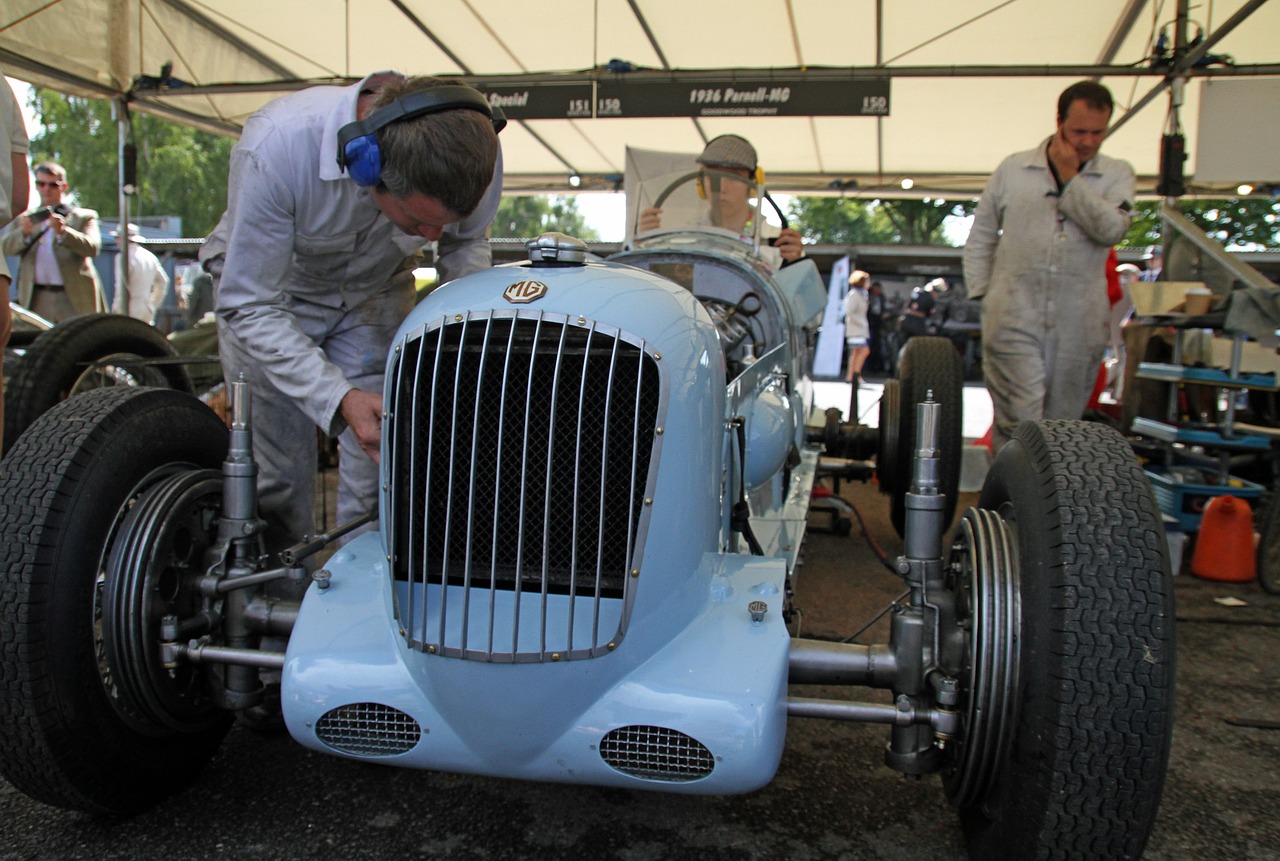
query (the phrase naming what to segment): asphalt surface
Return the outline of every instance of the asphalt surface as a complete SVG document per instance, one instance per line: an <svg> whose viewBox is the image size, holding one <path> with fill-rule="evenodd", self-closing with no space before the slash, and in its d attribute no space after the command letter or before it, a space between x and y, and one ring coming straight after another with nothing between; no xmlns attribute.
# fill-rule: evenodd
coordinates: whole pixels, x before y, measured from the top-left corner
<svg viewBox="0 0 1280 861"><path fill-rule="evenodd" d="M147 813L128 819L97 818L41 806L0 780L0 859L426 859L560 859L840 859L844 861L966 858L959 826L935 776L911 783L881 764L888 731L881 727L792 718L780 771L769 787L747 796L706 798L562 785L538 784L381 767L310 753L282 734L264 735L236 727L195 785ZM1151 860L1276 859L1280 847L1280 660L1280 597L1267 595L1255 584L1229 585L1183 575L1177 578L1179 656L1176 723L1172 759L1158 820L1145 857ZM803 636L841 639L861 627L901 591L900 582L882 567L856 525L850 537L811 531L796 588ZM897 553L897 540L887 519L887 500L870 485L845 485L844 494L864 514L870 536L888 553ZM864 643L888 641L883 620L858 639ZM1247 606L1223 606L1214 599L1242 599Z"/></svg>

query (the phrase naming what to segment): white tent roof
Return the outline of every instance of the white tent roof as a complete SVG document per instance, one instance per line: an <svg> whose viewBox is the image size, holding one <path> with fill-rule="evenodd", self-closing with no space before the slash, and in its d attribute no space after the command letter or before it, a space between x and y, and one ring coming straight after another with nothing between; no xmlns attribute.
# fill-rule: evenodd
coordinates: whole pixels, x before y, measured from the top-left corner
<svg viewBox="0 0 1280 861"><path fill-rule="evenodd" d="M1146 192L1153 187L1170 98L1146 60L1161 28L1173 35L1177 4L1171 0L984 0L978 3L946 0L592 0L256 0L5 0L0 16L0 69L14 77L74 94L131 98L132 109L166 115L234 135L250 112L279 92L316 82L348 81L378 68L462 77L484 89L524 85L552 99L581 85L653 81L691 86L708 77L794 81L837 95L877 75L889 77L889 116L652 117L523 119L503 131L508 190L567 190L571 174L580 175L583 189L615 187L624 169L625 145L695 153L709 137L732 130L753 140L774 189L813 192L856 183L862 192L899 189L902 178L913 178L916 193L977 191L1001 156L1036 144L1052 131L1056 96L1069 83L1097 72L1117 97L1119 126L1105 150L1134 164ZM1188 31L1208 36L1210 54L1230 55L1235 65L1200 68L1195 74L1280 75L1280 1L1211 0L1195 5ZM1194 172L1200 80L1185 86L1182 123ZM169 62L178 87L140 87L141 76L158 77ZM602 69L617 57L638 70L619 74ZM1257 110L1280 114L1275 104ZM1241 175L1236 181L1271 180Z"/></svg>

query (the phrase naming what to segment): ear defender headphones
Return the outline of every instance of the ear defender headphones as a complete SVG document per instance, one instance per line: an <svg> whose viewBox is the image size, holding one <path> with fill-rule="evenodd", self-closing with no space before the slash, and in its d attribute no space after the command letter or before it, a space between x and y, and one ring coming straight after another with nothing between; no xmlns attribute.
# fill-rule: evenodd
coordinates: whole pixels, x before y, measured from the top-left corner
<svg viewBox="0 0 1280 861"><path fill-rule="evenodd" d="M507 121L501 109L492 106L480 92L470 87L450 84L432 87L405 95L379 108L363 119L344 125L338 132L337 163L361 187L375 186L380 180L381 158L376 135L377 131L393 123L433 113L456 109L465 109L479 112L490 118L496 134L504 128Z"/></svg>

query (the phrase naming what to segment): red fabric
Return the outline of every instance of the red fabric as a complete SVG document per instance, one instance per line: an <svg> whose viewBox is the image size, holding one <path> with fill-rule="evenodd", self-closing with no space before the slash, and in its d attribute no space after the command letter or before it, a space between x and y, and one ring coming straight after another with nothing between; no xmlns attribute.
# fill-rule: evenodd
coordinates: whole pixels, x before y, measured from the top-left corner
<svg viewBox="0 0 1280 861"><path fill-rule="evenodd" d="M1110 251L1105 266L1105 273L1107 285L1107 294L1110 306L1114 307L1117 303L1123 299L1123 294L1117 269L1118 263L1118 257L1114 246Z"/></svg>
<svg viewBox="0 0 1280 861"><path fill-rule="evenodd" d="M1107 285L1107 294L1110 306L1114 307L1117 303L1123 299L1123 294L1118 273L1116 269L1118 265L1118 256L1114 246L1110 250L1105 266L1105 273ZM1105 362L1099 368L1092 393L1086 406L1086 410L1098 410L1100 406L1099 397L1102 391L1106 388L1107 378Z"/></svg>
<svg viewBox="0 0 1280 861"><path fill-rule="evenodd" d="M991 425L982 437L977 440L975 444L980 446L984 446L990 450L992 449L992 438L994 427L994 425Z"/></svg>

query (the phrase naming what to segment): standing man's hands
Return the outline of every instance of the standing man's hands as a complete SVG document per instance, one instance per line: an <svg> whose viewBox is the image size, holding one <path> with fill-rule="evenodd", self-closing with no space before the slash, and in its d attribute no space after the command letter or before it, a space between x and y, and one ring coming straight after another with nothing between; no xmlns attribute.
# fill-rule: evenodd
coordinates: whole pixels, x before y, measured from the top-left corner
<svg viewBox="0 0 1280 861"><path fill-rule="evenodd" d="M1065 185L1078 174L1084 163L1076 150L1065 138L1060 128L1050 141L1048 149L1048 156L1057 172L1058 179Z"/></svg>
<svg viewBox="0 0 1280 861"><path fill-rule="evenodd" d="M53 231L56 238L62 236L65 226L65 217L57 212L51 212L47 218L49 225L49 229ZM29 238L36 228L36 222L32 221L26 214L19 216L19 224L24 238Z"/></svg>
<svg viewBox="0 0 1280 861"><path fill-rule="evenodd" d="M351 389L342 399L339 410L348 425L354 432L361 448L375 463L379 463L380 451L382 411L382 395L356 389Z"/></svg>

